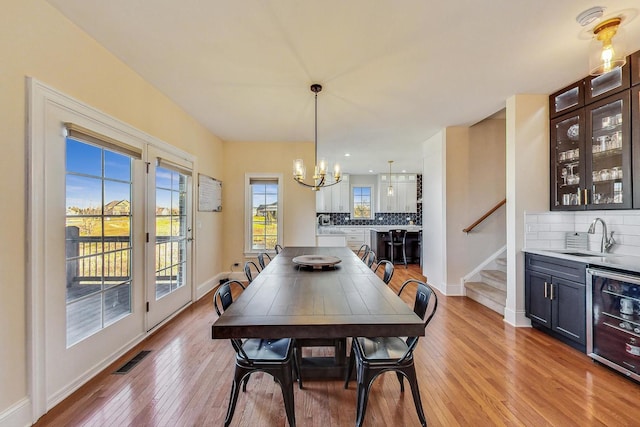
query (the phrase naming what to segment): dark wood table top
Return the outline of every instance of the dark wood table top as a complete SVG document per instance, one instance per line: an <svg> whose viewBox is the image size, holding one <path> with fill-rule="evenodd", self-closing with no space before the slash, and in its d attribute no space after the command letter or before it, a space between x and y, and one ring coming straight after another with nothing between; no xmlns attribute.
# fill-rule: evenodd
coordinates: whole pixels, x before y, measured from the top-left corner
<svg viewBox="0 0 640 427"><path fill-rule="evenodd" d="M408 305L403 301L348 248L340 247L287 247L277 255L212 326L212 338L340 338L354 336L415 336L424 335L424 323ZM291 261L298 255L330 255L339 257L342 261L333 268L318 270L298 266Z"/></svg>

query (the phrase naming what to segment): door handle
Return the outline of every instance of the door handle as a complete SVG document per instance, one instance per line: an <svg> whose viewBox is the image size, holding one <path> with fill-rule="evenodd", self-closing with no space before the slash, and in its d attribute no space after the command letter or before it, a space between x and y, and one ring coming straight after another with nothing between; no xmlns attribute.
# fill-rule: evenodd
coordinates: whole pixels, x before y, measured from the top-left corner
<svg viewBox="0 0 640 427"><path fill-rule="evenodd" d="M544 297L545 299L548 298L548 284L545 280L544 285Z"/></svg>
<svg viewBox="0 0 640 427"><path fill-rule="evenodd" d="M550 287L550 300L553 300L554 298L554 286L551 282Z"/></svg>

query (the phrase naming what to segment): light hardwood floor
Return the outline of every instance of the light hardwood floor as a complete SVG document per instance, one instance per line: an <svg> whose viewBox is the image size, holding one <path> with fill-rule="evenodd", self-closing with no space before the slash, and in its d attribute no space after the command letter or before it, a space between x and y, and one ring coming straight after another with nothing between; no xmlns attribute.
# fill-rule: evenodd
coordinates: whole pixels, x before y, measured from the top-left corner
<svg viewBox="0 0 640 427"><path fill-rule="evenodd" d="M504 323L501 316L468 298L439 296L439 308L415 352L421 395L428 423L434 426L640 426L640 386L603 366L592 362L590 358L538 331L528 328L514 328ZM83 387L43 417L35 426L222 426L226 412L233 370L234 353L229 341L213 341L210 337L210 326L217 317L212 309L211 296L207 296L188 309L112 367ZM345 391L342 381L316 381L308 380L303 391L295 387L295 410L297 426L350 426L355 424L356 391L354 382ZM279 385L268 376L259 373L252 376L245 394L241 392L232 426L287 426ZM395 374L383 374L372 387L364 426L419 426L409 388L401 395ZM150 354L127 375L114 375L110 373L140 350L152 350ZM407 277L421 278L418 268L397 266L391 285L396 289Z"/></svg>

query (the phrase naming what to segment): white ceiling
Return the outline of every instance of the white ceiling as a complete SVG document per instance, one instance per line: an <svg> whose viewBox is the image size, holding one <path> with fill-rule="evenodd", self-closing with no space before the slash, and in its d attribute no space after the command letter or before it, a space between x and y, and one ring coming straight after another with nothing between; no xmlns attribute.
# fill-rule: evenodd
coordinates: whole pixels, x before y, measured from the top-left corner
<svg viewBox="0 0 640 427"><path fill-rule="evenodd" d="M598 4L577 0L449 0L437 2L418 0L48 0L55 7L220 138L227 141L313 141L313 95L308 86L320 82L324 88L318 98L319 154L339 163L349 173L387 172L387 160L394 160L394 172L422 170L422 142L446 126L474 124L504 108L506 98L519 93L548 94L587 75L588 34L574 19L581 11L595 5L606 7L605 16L622 14L630 52L640 49L640 19L636 18L639 0L600 0Z"/></svg>

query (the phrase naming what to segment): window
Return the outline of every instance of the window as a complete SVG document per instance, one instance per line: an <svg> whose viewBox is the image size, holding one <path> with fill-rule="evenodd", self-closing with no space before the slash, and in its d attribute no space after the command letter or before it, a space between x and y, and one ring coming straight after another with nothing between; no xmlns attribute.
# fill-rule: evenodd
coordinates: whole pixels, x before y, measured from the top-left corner
<svg viewBox="0 0 640 427"><path fill-rule="evenodd" d="M372 209L372 187L366 186L352 186L353 202L353 212L352 216L356 219L371 219L373 214Z"/></svg>
<svg viewBox="0 0 640 427"><path fill-rule="evenodd" d="M131 260L132 248L131 241L132 217L131 212L132 160L130 156L76 140L69 137L66 141L66 239L65 245L66 261L66 314L67 348L131 313Z"/></svg>
<svg viewBox="0 0 640 427"><path fill-rule="evenodd" d="M267 250L273 250L276 244L281 243L282 226L281 193L280 176L256 174L247 174L246 179L246 202L245 211L246 215L245 222L246 227L245 252L250 253L261 252Z"/></svg>

